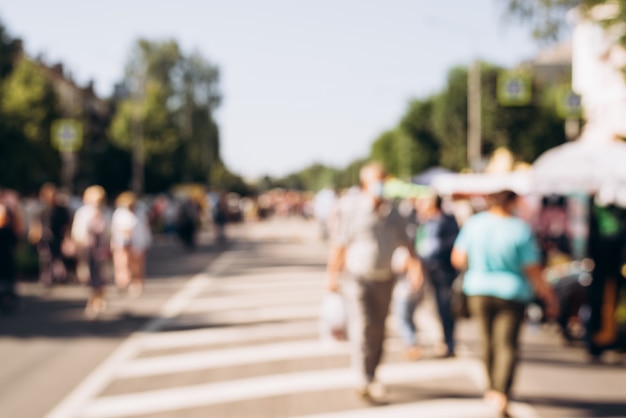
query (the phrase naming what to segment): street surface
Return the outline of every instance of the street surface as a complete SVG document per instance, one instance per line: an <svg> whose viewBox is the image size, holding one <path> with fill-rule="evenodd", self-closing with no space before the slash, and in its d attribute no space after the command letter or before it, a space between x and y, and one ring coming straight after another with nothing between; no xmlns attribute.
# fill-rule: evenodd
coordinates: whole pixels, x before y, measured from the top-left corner
<svg viewBox="0 0 626 418"><path fill-rule="evenodd" d="M481 365L477 358L477 331L471 319L458 325L459 355L453 359L435 359L434 347L440 336L431 301L426 300L418 313L421 340L425 346L425 359L412 362L405 360L402 347L390 318L386 357L378 375L388 390L386 405L373 407L360 400L354 392L355 378L349 367L349 345L319 339L318 324L327 248L318 238L315 223L292 219L233 226L229 231L230 244L216 247L206 235L202 247L190 255L169 241L158 243L151 253L146 293L134 301L110 291L110 308L102 318L91 323L82 319L85 290L76 286L58 287L46 295L35 286L26 286L25 308L17 317L0 317L0 354L4 360L0 373L0 418L73 418L138 417L142 418L267 417L449 417L488 418L496 415L481 402L484 380ZM626 417L626 368L625 364L589 365L581 347L565 347L553 329L528 327L524 330L522 361L516 381L514 401L511 408L513 417Z"/></svg>

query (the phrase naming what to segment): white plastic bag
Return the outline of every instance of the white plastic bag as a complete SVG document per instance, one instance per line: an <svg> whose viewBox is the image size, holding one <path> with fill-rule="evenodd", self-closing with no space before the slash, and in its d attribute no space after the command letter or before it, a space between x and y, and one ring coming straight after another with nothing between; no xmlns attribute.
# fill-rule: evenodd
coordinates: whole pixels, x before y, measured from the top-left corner
<svg viewBox="0 0 626 418"><path fill-rule="evenodd" d="M334 292L328 292L324 297L322 301L320 315L320 337L324 340L328 340L343 341L347 340L347 312L345 302L341 294Z"/></svg>

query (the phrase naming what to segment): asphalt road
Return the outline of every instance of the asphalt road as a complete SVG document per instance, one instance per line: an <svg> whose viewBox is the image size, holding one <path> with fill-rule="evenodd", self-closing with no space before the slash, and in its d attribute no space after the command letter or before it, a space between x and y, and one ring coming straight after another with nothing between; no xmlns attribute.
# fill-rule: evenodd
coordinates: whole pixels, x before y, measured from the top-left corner
<svg viewBox="0 0 626 418"><path fill-rule="evenodd" d="M0 373L0 417L22 418L135 417L149 418L208 417L490 417L495 416L481 400L485 380L477 356L476 326L471 320L458 324L459 355L453 359L436 359L433 351L441 336L433 311L432 300L426 299L416 314L426 358L412 362L406 360L391 317L384 361L379 378L388 387L386 406L370 407L354 394L354 374L350 371L349 345L319 340L318 321L327 246L318 240L315 223L292 219L237 226L230 231L231 242L226 249L207 244L191 255L169 243L158 244L152 251L146 293L134 301L111 292L109 309L104 317L92 323L82 318L85 290L74 286L60 287L45 295L33 286L25 288L26 298L23 312L16 316L0 318L0 355L4 360ZM590 365L581 347L565 347L553 328L525 328L523 336L522 360L516 382L512 415L516 417L626 417L626 366L622 364Z"/></svg>

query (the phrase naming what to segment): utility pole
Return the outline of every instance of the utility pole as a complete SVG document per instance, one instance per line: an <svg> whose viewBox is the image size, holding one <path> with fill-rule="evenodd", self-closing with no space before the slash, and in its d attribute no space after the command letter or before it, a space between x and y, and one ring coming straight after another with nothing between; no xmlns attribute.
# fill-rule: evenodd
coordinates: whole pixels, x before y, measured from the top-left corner
<svg viewBox="0 0 626 418"><path fill-rule="evenodd" d="M468 164L471 169L476 172L481 171L482 159L482 137L481 114L481 76L480 61L476 60L470 67L468 73L468 120L467 143L467 152Z"/></svg>

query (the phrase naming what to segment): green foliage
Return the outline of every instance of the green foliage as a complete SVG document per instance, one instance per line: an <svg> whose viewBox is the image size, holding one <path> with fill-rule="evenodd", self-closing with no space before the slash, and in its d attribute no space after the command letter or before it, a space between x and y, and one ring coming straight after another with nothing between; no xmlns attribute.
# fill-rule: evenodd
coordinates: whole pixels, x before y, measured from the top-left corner
<svg viewBox="0 0 626 418"><path fill-rule="evenodd" d="M43 141L49 138L50 122L50 115L54 108L55 99L53 89L51 85L39 67L27 58L23 58L18 60L12 73L5 81L2 87L2 95L0 99L1 111L11 129L18 131L27 139L31 141Z"/></svg>
<svg viewBox="0 0 626 418"><path fill-rule="evenodd" d="M341 189L345 189L350 187L359 185L359 174L360 170L369 160L365 158L363 159L357 159L352 162L342 169L338 171L336 178L336 188Z"/></svg>
<svg viewBox="0 0 626 418"><path fill-rule="evenodd" d="M383 133L375 140L371 147L370 158L374 161L378 162L384 166L386 170L390 175L399 176L401 168L401 157L400 153L403 140L400 130L391 130Z"/></svg>
<svg viewBox="0 0 626 418"><path fill-rule="evenodd" d="M370 159L357 159L344 168L339 169L318 163L313 164L297 172L293 173L281 178L272 178L267 176L262 179L257 186L260 191L264 191L276 188L282 188L295 190L316 192L324 188L346 189L359 184L359 172L362 166L367 163Z"/></svg>
<svg viewBox="0 0 626 418"><path fill-rule="evenodd" d="M433 133L440 143L440 165L455 170L459 170L466 167L467 153L466 139L467 135L467 69L462 67L456 67L449 72L446 86L441 93L435 96L432 111L432 125Z"/></svg>
<svg viewBox="0 0 626 418"><path fill-rule="evenodd" d="M21 191L34 191L43 181L57 180L60 167L58 153L50 146L50 128L52 120L58 116L54 92L49 82L36 64L26 58L19 58L13 65L13 70L4 80L0 87L0 184Z"/></svg>
<svg viewBox="0 0 626 418"><path fill-rule="evenodd" d="M179 145L177 128L174 117L166 106L165 88L153 81L147 84L145 97L141 101L125 100L119 104L109 132L112 143L123 149L130 150L133 146L135 130L140 129L144 148L144 154L148 160L153 156L173 153ZM137 127L138 123L142 126Z"/></svg>
<svg viewBox="0 0 626 418"><path fill-rule="evenodd" d="M418 173L438 164L441 145L433 131L433 116L434 100L432 97L424 100L412 100L409 104L406 112L399 122L399 128L408 135L410 141L409 158L410 156L409 175Z"/></svg>
<svg viewBox="0 0 626 418"><path fill-rule="evenodd" d="M20 50L21 46L20 42L10 36L1 20L0 23L0 82L12 72L16 56Z"/></svg>
<svg viewBox="0 0 626 418"><path fill-rule="evenodd" d="M265 177L261 182L260 186L262 190L267 190L273 188L283 188L304 191L317 191L326 187L335 187L339 170L319 163L315 163L303 169L278 179L269 177Z"/></svg>
<svg viewBox="0 0 626 418"><path fill-rule="evenodd" d="M507 18L511 18L522 22L531 26L533 36L539 40L548 41L552 41L557 39L561 36L565 29L565 14L573 8L585 3L598 3L594 0L508 0L504 3L504 13Z"/></svg>
<svg viewBox="0 0 626 418"><path fill-rule="evenodd" d="M125 84L131 91L131 95L117 104L117 111L109 129L111 141L120 149L131 150L135 145L136 138L142 137L144 153L147 191L158 191L180 182L198 182L209 183L213 186L224 187L233 183L232 178L220 175L222 165L219 153L219 130L211 114L222 100L218 90L219 70L197 53L185 54L174 40L158 42L141 39L134 46L127 64Z"/></svg>
<svg viewBox="0 0 626 418"><path fill-rule="evenodd" d="M577 6L582 13L588 13L594 6L616 4L619 8L617 15L600 23L608 26L626 23L626 0L507 0L502 3L504 6L504 16L509 19L517 20L531 27L533 36L540 41L553 41L559 39L566 31L567 24L566 19L566 13ZM626 46L626 36L621 39L622 44Z"/></svg>
<svg viewBox="0 0 626 418"><path fill-rule="evenodd" d="M464 170L467 166L467 154L468 70L463 67L456 67L449 72L446 85L439 94L426 99L410 101L405 113L395 128L381 134L371 147L371 158L380 161L390 174L404 178L408 177L406 171L408 166L411 176L437 165L454 170ZM553 93L546 86L534 85L534 101L530 105L521 107L505 107L497 101L497 81L501 68L483 62L481 66L481 103L482 145L483 155L488 156L499 147L507 147L520 161L531 162L547 149L566 142L563 123L556 115Z"/></svg>
<svg viewBox="0 0 626 418"><path fill-rule="evenodd" d="M231 171L221 162L213 166L211 175L214 179L213 184L219 185L218 189L236 193L242 196L247 196L253 194L253 190L246 182L243 178L231 172Z"/></svg>

